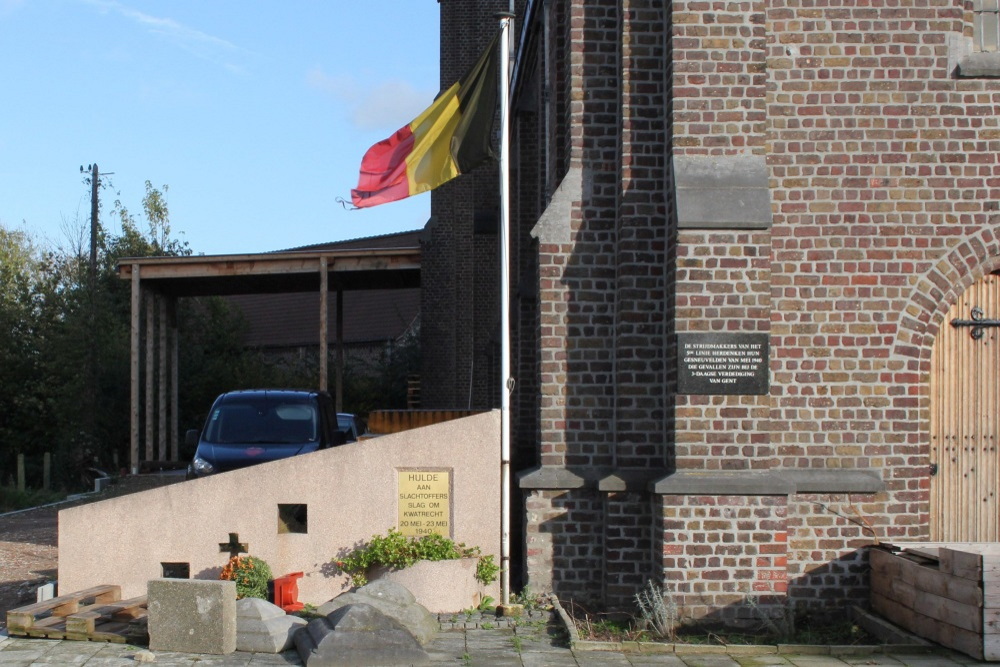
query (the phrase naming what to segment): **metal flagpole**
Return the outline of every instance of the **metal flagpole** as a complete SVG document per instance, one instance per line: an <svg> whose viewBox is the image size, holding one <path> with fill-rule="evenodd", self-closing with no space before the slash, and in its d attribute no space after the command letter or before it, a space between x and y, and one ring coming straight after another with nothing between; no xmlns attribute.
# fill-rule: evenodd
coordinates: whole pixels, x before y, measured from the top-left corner
<svg viewBox="0 0 1000 667"><path fill-rule="evenodd" d="M510 501L511 497L510 462L510 396L514 385L510 373L509 270L510 219L509 202L509 117L510 26L514 14L504 13L498 15L501 21L499 94L500 116L500 151L499 162L500 184L500 221L501 243L500 253L501 349L501 485L501 604L508 605L510 598Z"/></svg>

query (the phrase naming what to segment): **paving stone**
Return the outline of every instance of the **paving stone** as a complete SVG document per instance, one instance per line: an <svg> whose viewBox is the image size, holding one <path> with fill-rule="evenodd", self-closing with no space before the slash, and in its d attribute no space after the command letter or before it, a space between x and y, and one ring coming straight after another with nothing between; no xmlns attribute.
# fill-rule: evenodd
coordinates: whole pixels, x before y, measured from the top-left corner
<svg viewBox="0 0 1000 667"><path fill-rule="evenodd" d="M606 651L581 651L573 650L572 653L580 667L594 667L607 665L628 667L629 663L623 653Z"/></svg>
<svg viewBox="0 0 1000 667"><path fill-rule="evenodd" d="M739 663L735 657L727 654L687 654L678 656L687 667L739 667Z"/></svg>
<svg viewBox="0 0 1000 667"><path fill-rule="evenodd" d="M571 666L576 667L578 664L574 656L567 650L562 654L552 653L542 653L522 652L520 656L522 664L526 667L556 667Z"/></svg>

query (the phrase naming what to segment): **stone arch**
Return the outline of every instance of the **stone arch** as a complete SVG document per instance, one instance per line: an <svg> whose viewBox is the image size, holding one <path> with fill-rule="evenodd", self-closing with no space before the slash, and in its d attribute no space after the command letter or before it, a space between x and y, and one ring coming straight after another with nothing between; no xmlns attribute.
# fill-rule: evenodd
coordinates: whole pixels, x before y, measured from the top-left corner
<svg viewBox="0 0 1000 667"><path fill-rule="evenodd" d="M943 255L922 275L913 274L915 280L897 323L896 340L892 349L891 358L902 363L897 375L893 376L893 384L906 389L894 395L893 405L899 415L904 415L907 446L912 447L910 465L921 469L930 464L931 447L930 428L931 408L930 378L932 349L947 312L972 284L991 272L1000 269L1000 232L991 225L962 240ZM923 487L921 504L930 502L929 487Z"/></svg>
<svg viewBox="0 0 1000 667"><path fill-rule="evenodd" d="M898 320L897 334L892 353L892 358L908 360L906 371L920 374L919 383L924 388L920 395L926 395L926 382L923 374L929 372L930 357L933 344L947 311L973 283L988 274L1000 269L1000 229L991 224L953 247L921 276L917 278ZM989 222L1000 223L999 217Z"/></svg>

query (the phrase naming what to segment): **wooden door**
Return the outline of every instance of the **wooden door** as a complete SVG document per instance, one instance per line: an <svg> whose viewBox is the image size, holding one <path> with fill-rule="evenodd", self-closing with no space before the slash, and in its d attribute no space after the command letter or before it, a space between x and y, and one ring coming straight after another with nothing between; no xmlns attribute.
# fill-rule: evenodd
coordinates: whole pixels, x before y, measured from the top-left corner
<svg viewBox="0 0 1000 667"><path fill-rule="evenodd" d="M1000 413L1000 332L996 325L1000 319L1000 276L988 275L970 287L949 311L935 341L931 365L930 538L934 541L997 541L1000 537L1000 510L998 506L998 483L1000 476L998 449Z"/></svg>

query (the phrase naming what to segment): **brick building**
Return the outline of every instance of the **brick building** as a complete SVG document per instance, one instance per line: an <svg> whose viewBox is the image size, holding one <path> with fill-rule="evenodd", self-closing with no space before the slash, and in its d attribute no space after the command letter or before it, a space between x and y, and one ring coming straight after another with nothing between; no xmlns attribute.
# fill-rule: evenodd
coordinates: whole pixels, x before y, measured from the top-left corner
<svg viewBox="0 0 1000 667"><path fill-rule="evenodd" d="M522 582L561 596L625 607L648 579L665 586L687 617L736 622L761 611L833 614L868 598L866 547L878 541L998 540L998 340L990 319L1000 318L1000 158L1000 65L996 6L982 0L764 1L519 0L512 129L514 460L521 495ZM496 168L482 168L435 191L423 255L423 396L447 408L497 406ZM507 0L440 0L443 85L462 75L495 30L494 12L508 9ZM763 340L764 379L713 387L690 361L689 350L759 349Z"/></svg>

